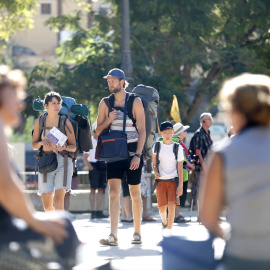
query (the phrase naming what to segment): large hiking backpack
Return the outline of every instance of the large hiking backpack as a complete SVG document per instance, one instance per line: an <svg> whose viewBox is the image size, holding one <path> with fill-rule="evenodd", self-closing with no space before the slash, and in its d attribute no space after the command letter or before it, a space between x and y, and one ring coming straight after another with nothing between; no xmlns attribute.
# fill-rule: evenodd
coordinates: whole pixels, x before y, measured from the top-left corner
<svg viewBox="0 0 270 270"><path fill-rule="evenodd" d="M159 102L159 95L158 91L154 88L150 86L146 86L142 84L140 84L133 89L129 96L127 107L127 113L128 117L132 120L133 126L137 129L136 121L133 116L132 111L133 103L135 98L139 96L142 101L143 105L145 114L145 122L146 138L142 153L143 158L144 162L152 157L152 147L156 140L155 138L156 124L157 114L157 110ZM104 102L105 102L110 112L114 106L114 96L112 93L108 98L104 98Z"/></svg>
<svg viewBox="0 0 270 270"><path fill-rule="evenodd" d="M156 140L155 134L156 130L156 126L157 112L159 101L159 95L158 91L154 88L150 86L146 86L142 84L140 84L133 89L132 92L133 93L140 97L142 101L145 113L145 122L146 138L142 154L144 160L148 160L148 159L152 158L152 147ZM132 114L132 105L131 106L128 107L128 114L132 121L133 121L133 124L136 128L136 122ZM133 105L134 98L132 102Z"/></svg>
<svg viewBox="0 0 270 270"><path fill-rule="evenodd" d="M83 104L76 104L75 98L67 97L62 97L62 107L59 114L66 117L60 119L63 119L60 124L60 131L65 134L65 130L64 126L66 125L66 121L63 120L67 118L70 120L73 127L76 140L77 150L73 153L70 152L69 155L71 158L76 159L79 153L87 152L93 148L91 136L91 130L89 122L87 118L89 111L87 105ZM44 111L43 105L43 101L39 99L35 99L33 103L33 109L37 111ZM43 122L40 122L40 127L44 127ZM43 121L42 115L39 121ZM40 136L42 130L40 128Z"/></svg>

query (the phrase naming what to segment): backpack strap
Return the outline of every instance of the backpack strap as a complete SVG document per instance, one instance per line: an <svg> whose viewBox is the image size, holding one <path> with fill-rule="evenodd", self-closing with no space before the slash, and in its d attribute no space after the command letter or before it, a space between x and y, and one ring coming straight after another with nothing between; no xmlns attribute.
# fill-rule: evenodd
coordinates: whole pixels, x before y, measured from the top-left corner
<svg viewBox="0 0 270 270"><path fill-rule="evenodd" d="M109 113L113 110L114 106L114 96L113 94L108 97L103 98L103 99L105 103L108 108Z"/></svg>
<svg viewBox="0 0 270 270"><path fill-rule="evenodd" d="M159 172L159 166L160 162L159 157L160 149L161 145L160 147L160 142L156 142L154 149L154 153L156 154L156 158L157 168Z"/></svg>
<svg viewBox="0 0 270 270"><path fill-rule="evenodd" d="M178 157L179 143L174 143L173 148L173 152L175 156L175 160L177 161Z"/></svg>
<svg viewBox="0 0 270 270"><path fill-rule="evenodd" d="M138 95L131 93L129 96L127 107L127 113L128 117L132 120L133 124L133 125L136 129L138 132L136 124L136 119L134 119L132 111L134 101L137 96L138 98Z"/></svg>

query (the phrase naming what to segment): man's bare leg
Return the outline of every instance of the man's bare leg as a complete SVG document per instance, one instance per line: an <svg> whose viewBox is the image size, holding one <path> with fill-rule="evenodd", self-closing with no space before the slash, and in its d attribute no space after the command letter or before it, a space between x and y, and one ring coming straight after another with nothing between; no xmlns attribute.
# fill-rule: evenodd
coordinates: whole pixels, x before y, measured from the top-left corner
<svg viewBox="0 0 270 270"><path fill-rule="evenodd" d="M140 184L136 185L129 185L131 198L132 198L133 217L134 227L134 232L137 233L141 234L141 224L142 206L141 193L140 188ZM140 237L136 236L135 235L135 239Z"/></svg>
<svg viewBox="0 0 270 270"><path fill-rule="evenodd" d="M120 203L119 199L120 197L121 179L109 179L108 184L109 182L109 195L110 207L109 205L110 211L110 216L111 230L111 234L113 234L117 239L118 227L118 223L120 207ZM113 239L114 238L110 237L109 241L113 241Z"/></svg>

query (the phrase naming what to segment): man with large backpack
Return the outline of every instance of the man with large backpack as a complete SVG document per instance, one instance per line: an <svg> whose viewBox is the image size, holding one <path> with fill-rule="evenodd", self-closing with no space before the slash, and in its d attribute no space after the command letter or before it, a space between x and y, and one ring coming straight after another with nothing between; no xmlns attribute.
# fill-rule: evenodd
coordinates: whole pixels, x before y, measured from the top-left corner
<svg viewBox="0 0 270 270"><path fill-rule="evenodd" d="M124 119L126 116L126 129L129 158L123 160L107 163L107 177L109 185L110 214L111 230L110 235L105 239L100 239L100 244L105 245L114 246L118 245L117 233L118 231L118 223L120 206L119 202L121 182L125 171L127 174L127 181L129 185L133 208L134 232L131 244L141 244L141 224L142 204L140 192L140 182L143 164L142 153L146 137L145 126L145 117L143 105L141 100L138 96L134 99L132 107L132 114L136 122L136 128L133 124L132 120L123 111L128 93L125 90L126 85L124 72L122 70L114 68L104 77L108 83L109 89L112 94L113 100L113 108L110 110L106 101L107 98L102 99L99 105L96 131L98 135L105 129L110 127L110 130L116 130L123 131Z"/></svg>

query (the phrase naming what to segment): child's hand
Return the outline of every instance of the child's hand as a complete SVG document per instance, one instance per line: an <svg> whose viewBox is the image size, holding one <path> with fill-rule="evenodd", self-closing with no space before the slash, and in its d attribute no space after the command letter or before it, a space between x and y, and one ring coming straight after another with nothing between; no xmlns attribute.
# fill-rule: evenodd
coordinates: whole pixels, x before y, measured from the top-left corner
<svg viewBox="0 0 270 270"><path fill-rule="evenodd" d="M179 201L179 197L183 194L183 186L178 186L177 191L176 189L176 194L178 198Z"/></svg>
<svg viewBox="0 0 270 270"><path fill-rule="evenodd" d="M159 172L155 172L155 178L158 179L161 177L160 173Z"/></svg>

